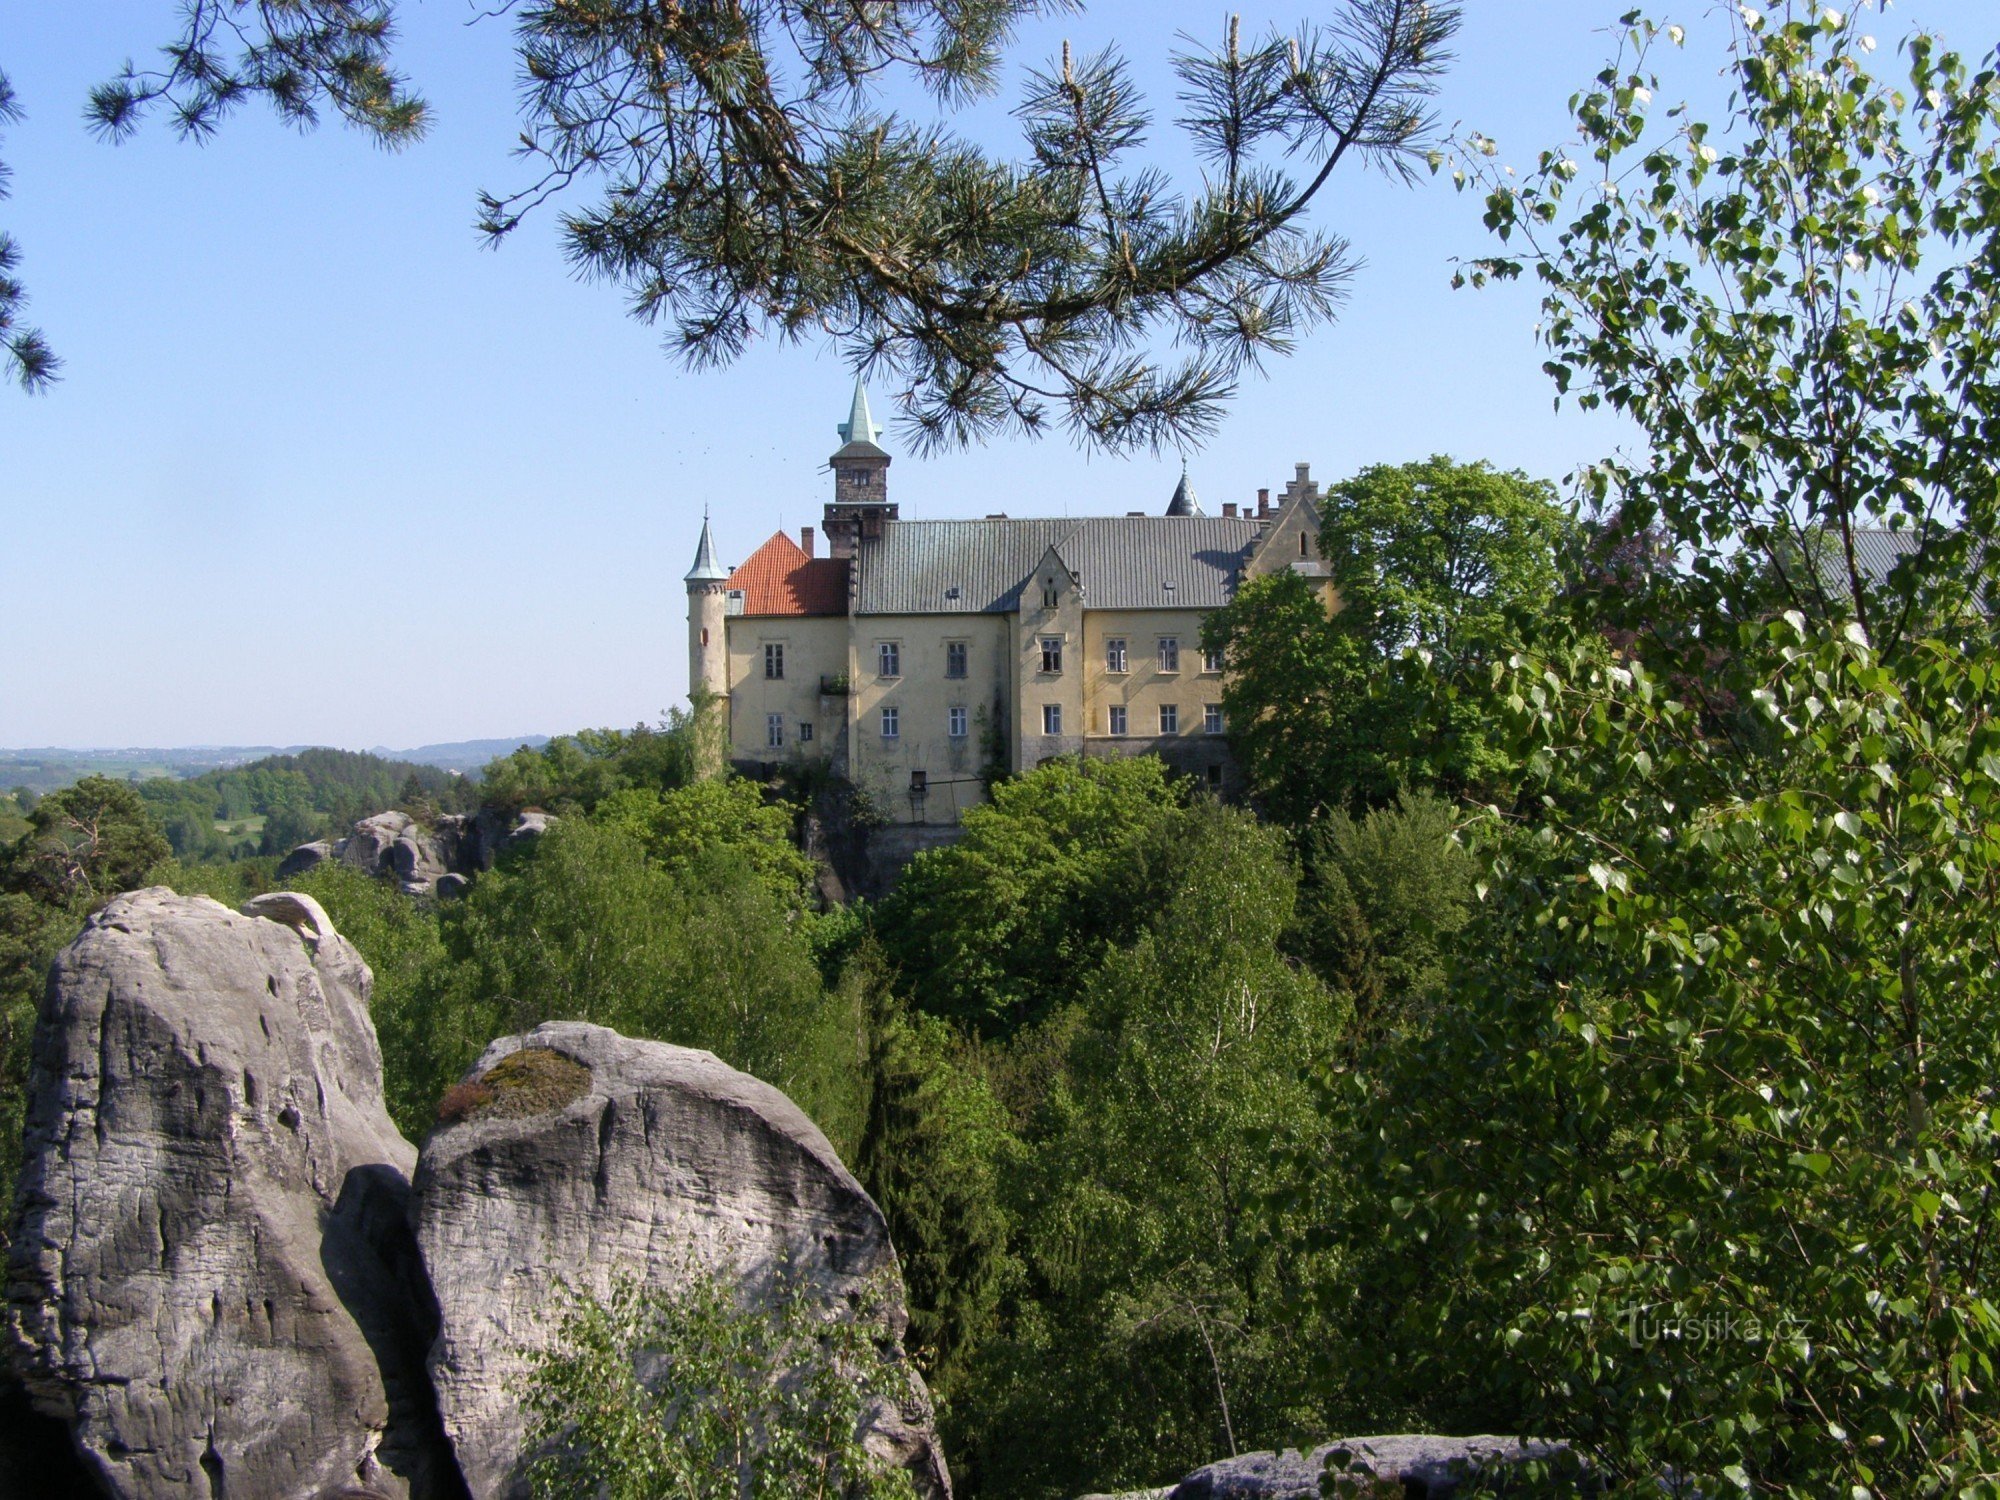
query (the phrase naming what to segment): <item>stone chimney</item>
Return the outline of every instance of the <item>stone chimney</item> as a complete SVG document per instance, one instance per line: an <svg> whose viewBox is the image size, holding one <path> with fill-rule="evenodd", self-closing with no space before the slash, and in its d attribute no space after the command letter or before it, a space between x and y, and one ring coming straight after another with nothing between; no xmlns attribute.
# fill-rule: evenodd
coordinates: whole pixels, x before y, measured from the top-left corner
<svg viewBox="0 0 2000 1500"><path fill-rule="evenodd" d="M815 529L810 526L803 526L800 530L800 546L809 559L814 556L815 542Z"/></svg>
<svg viewBox="0 0 2000 1500"><path fill-rule="evenodd" d="M1310 478L1308 463L1297 463L1295 467L1295 479L1287 484L1281 503L1286 503L1302 500L1318 501L1320 494L1318 483Z"/></svg>
<svg viewBox="0 0 2000 1500"><path fill-rule="evenodd" d="M1237 506L1236 502L1222 502L1222 515L1226 518L1235 518L1237 515Z"/></svg>
<svg viewBox="0 0 2000 1500"><path fill-rule="evenodd" d="M1258 490L1257 509L1257 516L1261 518L1268 517L1271 510L1269 488L1265 487Z"/></svg>

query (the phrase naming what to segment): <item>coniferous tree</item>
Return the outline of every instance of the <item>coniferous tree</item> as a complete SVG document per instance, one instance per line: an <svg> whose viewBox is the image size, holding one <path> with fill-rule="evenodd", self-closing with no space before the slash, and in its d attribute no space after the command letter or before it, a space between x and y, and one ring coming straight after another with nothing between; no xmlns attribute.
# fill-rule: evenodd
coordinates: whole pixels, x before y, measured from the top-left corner
<svg viewBox="0 0 2000 1500"><path fill-rule="evenodd" d="M1205 167L1201 186L1180 191L1168 174L1137 159L1154 121L1117 53L1062 57L1032 74L1016 110L1025 149L1015 160L891 107L896 91L919 90L947 110L993 92L1016 27L1065 0L927 0L879 6L839 0L542 0L510 6L525 76L523 152L540 174L516 193L482 195L482 227L498 240L535 207L593 188L602 196L565 212L564 230L575 265L624 287L639 318L668 324L667 347L695 367L733 360L754 336L835 340L852 360L891 377L922 445L1063 426L1081 443L1116 448L1196 439L1211 429L1242 373L1330 318L1354 268L1344 241L1307 221L1335 168L1352 159L1407 178L1433 145L1429 101L1459 19L1451 0L1343 0L1331 22L1245 39L1232 19L1220 47L1176 56L1184 130ZM181 28L157 70L128 70L93 93L89 116L104 134L123 137L159 107L183 136L205 139L238 104L261 95L288 121L310 125L327 106L392 147L420 137L429 111L390 66L395 0L319 0L257 7L183 0ZM15 372L36 385L54 374L40 341L29 334Z"/></svg>

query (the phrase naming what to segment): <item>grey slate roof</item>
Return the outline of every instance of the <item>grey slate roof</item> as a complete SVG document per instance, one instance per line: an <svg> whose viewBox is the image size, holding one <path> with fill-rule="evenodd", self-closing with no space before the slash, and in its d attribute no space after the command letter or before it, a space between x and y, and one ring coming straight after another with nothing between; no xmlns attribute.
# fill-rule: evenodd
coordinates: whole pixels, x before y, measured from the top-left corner
<svg viewBox="0 0 2000 1500"><path fill-rule="evenodd" d="M1080 580L1086 605L1094 609L1215 608L1226 603L1258 532L1255 517L1144 517L886 521L881 538L862 542L858 555L857 614L1010 613L1050 546Z"/></svg>
<svg viewBox="0 0 2000 1500"><path fill-rule="evenodd" d="M1884 589L1894 568L1906 558L1948 537L1950 528L1935 525L1929 528L1856 527L1853 534L1856 564L1870 589ZM1827 536L1814 559L1823 586L1830 598L1845 600L1849 591L1845 562L1837 537ZM1984 549L1975 545L1974 554L1983 554Z"/></svg>
<svg viewBox="0 0 2000 1500"><path fill-rule="evenodd" d="M1192 488L1187 470L1184 464L1179 483L1164 514L1176 517L1198 516L1204 514Z"/></svg>

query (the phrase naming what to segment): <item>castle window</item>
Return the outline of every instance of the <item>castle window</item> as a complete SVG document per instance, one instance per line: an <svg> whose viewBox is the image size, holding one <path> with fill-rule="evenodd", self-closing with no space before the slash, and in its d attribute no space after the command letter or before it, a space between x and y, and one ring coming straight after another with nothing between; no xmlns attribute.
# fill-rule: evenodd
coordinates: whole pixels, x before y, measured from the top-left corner
<svg viewBox="0 0 2000 1500"><path fill-rule="evenodd" d="M1120 704L1109 707L1109 733L1115 737L1125 737L1128 733L1128 709Z"/></svg>
<svg viewBox="0 0 2000 1500"><path fill-rule="evenodd" d="M1159 728L1162 736L1179 733L1178 720L1178 707L1174 705L1161 705L1159 709Z"/></svg>
<svg viewBox="0 0 2000 1500"><path fill-rule="evenodd" d="M900 677L900 647L898 642L880 642L878 646L878 675L887 678Z"/></svg>
<svg viewBox="0 0 2000 1500"><path fill-rule="evenodd" d="M1113 638L1106 641L1106 671L1113 673L1124 673L1128 672L1127 643L1124 638Z"/></svg>
<svg viewBox="0 0 2000 1500"><path fill-rule="evenodd" d="M1042 591L1042 603L1044 608L1055 608L1058 604L1058 591L1054 579L1045 579Z"/></svg>
<svg viewBox="0 0 2000 1500"><path fill-rule="evenodd" d="M764 675L766 679L779 680L784 678L784 646L779 643L765 643L764 648Z"/></svg>
<svg viewBox="0 0 2000 1500"><path fill-rule="evenodd" d="M1061 706L1056 704L1044 704L1042 713L1044 735L1060 735L1062 731L1062 713Z"/></svg>
<svg viewBox="0 0 2000 1500"><path fill-rule="evenodd" d="M946 664L945 677L953 679L963 679L967 677L967 643L960 641L953 641L946 644Z"/></svg>
<svg viewBox="0 0 2000 1500"><path fill-rule="evenodd" d="M1205 648L1203 652L1203 665L1202 670L1207 673L1222 673L1225 669L1225 658L1224 651L1220 648Z"/></svg>
<svg viewBox="0 0 2000 1500"><path fill-rule="evenodd" d="M1160 668L1161 672L1176 673L1180 670L1179 653L1179 643L1177 637L1165 637L1158 640Z"/></svg>
<svg viewBox="0 0 2000 1500"><path fill-rule="evenodd" d="M1299 537L1299 554L1302 558L1308 556L1308 537L1303 531Z"/></svg>
<svg viewBox="0 0 2000 1500"><path fill-rule="evenodd" d="M782 713L767 714L767 748L778 749L783 747L785 740L785 719Z"/></svg>
<svg viewBox="0 0 2000 1500"><path fill-rule="evenodd" d="M1040 638L1041 672L1054 674L1062 672L1062 638L1052 636Z"/></svg>
<svg viewBox="0 0 2000 1500"><path fill-rule="evenodd" d="M963 706L953 706L948 709L948 736L953 739L965 739L968 734L968 710Z"/></svg>
<svg viewBox="0 0 2000 1500"><path fill-rule="evenodd" d="M881 737L886 740L895 740L899 738L899 708L887 705L880 710Z"/></svg>
<svg viewBox="0 0 2000 1500"><path fill-rule="evenodd" d="M913 769L911 773L909 790L912 797L921 798L927 793L927 769Z"/></svg>
<svg viewBox="0 0 2000 1500"><path fill-rule="evenodd" d="M798 726L797 740L801 743L810 743L813 738L813 725L807 721L801 721Z"/></svg>
<svg viewBox="0 0 2000 1500"><path fill-rule="evenodd" d="M705 648L710 644L710 633L707 627L700 628L700 645Z"/></svg>
<svg viewBox="0 0 2000 1500"><path fill-rule="evenodd" d="M1204 733L1212 735L1222 734L1224 730L1224 718L1222 706L1216 704L1209 704L1204 706Z"/></svg>
<svg viewBox="0 0 2000 1500"><path fill-rule="evenodd" d="M1219 794L1223 787L1223 767L1218 764L1211 764L1206 769L1206 776L1207 784L1210 790Z"/></svg>

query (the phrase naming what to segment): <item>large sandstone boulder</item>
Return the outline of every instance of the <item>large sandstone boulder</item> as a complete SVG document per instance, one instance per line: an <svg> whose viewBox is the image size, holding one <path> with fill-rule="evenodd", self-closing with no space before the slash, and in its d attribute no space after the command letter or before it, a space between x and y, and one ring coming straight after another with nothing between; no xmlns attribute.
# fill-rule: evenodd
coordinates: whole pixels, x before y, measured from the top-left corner
<svg viewBox="0 0 2000 1500"><path fill-rule="evenodd" d="M426 1144L416 1178L418 1240L440 1306L440 1330L429 1361L440 1412L476 1500L520 1497L524 1416L519 1402L526 1350L546 1339L560 1281L602 1297L619 1274L667 1288L694 1272L723 1271L736 1275L753 1297L782 1265L838 1306L886 1272L892 1286L894 1333L902 1332L900 1282L881 1213L840 1161L821 1131L782 1093L703 1052L627 1038L587 1023L552 1023L491 1045L466 1081L473 1085L516 1050L545 1048L590 1070L567 1102L442 1125ZM949 1480L931 1428L927 1397L913 1374L909 1400L877 1419L870 1445L909 1467L926 1497L949 1497Z"/></svg>
<svg viewBox="0 0 2000 1500"><path fill-rule="evenodd" d="M1450 1500L1461 1493L1473 1475L1501 1476L1509 1466L1530 1459L1558 1461L1568 1452L1564 1444L1497 1436L1448 1437L1425 1435L1392 1435L1348 1439L1309 1450L1251 1453L1203 1467L1166 1492L1167 1500L1319 1500L1323 1495L1368 1500L1391 1494L1401 1500ZM1323 1488L1323 1476L1337 1476L1332 1488Z"/></svg>
<svg viewBox="0 0 2000 1500"><path fill-rule="evenodd" d="M357 822L349 835L337 846L340 859L367 874L393 876L407 893L418 894L430 891L437 878L452 867L456 828L449 836L422 825L405 812L387 811Z"/></svg>
<svg viewBox="0 0 2000 1500"><path fill-rule="evenodd" d="M307 873L321 864L336 857L336 846L327 840L316 840L295 846L276 869L276 878L281 881L290 880L297 876Z"/></svg>
<svg viewBox="0 0 2000 1500"><path fill-rule="evenodd" d="M35 1036L19 1207L9 1266L6 1339L38 1409L67 1422L80 1454L113 1496L309 1498L358 1488L394 1498L459 1492L421 1367L433 1323L408 1227L408 1176L416 1156L385 1113L366 965L307 896L264 896L240 913L157 887L115 898L58 958Z"/></svg>
<svg viewBox="0 0 2000 1500"><path fill-rule="evenodd" d="M280 880L303 874L332 858L373 877L395 879L406 894L423 895L438 892L439 883L457 877L451 892L461 895L473 875L492 867L501 855L533 843L557 821L556 816L534 809L508 815L485 808L473 815L443 814L427 825L400 811L390 810L358 821L347 835L336 841L319 840L297 845L276 868Z"/></svg>

